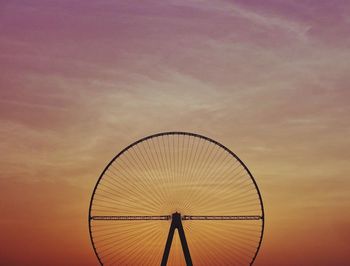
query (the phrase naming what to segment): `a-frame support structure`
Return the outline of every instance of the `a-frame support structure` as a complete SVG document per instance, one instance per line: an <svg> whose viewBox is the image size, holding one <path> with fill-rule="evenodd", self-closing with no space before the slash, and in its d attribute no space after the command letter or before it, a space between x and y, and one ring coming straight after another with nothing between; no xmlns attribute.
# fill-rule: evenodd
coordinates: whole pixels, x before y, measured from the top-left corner
<svg viewBox="0 0 350 266"><path fill-rule="evenodd" d="M161 264L161 266L166 266L168 259L171 246L175 230L176 229L178 230L179 236L180 238L183 251L187 266L193 266L189 250L184 231L181 220L182 220L181 215L180 213L176 212L172 214L172 220L167 240L165 247Z"/></svg>

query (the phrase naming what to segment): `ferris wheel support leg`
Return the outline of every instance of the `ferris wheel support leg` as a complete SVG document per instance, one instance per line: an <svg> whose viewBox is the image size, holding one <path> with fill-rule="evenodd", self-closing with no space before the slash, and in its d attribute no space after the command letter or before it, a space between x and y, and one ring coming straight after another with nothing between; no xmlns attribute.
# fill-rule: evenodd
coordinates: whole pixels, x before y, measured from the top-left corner
<svg viewBox="0 0 350 266"><path fill-rule="evenodd" d="M161 266L166 266L168 259L171 246L175 229L178 229L179 236L180 238L183 251L187 266L193 266L189 250L184 231L181 220L181 214L176 212L176 213L172 214L172 220L167 240L161 264Z"/></svg>
<svg viewBox="0 0 350 266"><path fill-rule="evenodd" d="M178 230L184 254L187 266L191 266L193 265L192 262L188 246L185 235L181 220L181 218L180 217L179 223Z"/></svg>
<svg viewBox="0 0 350 266"><path fill-rule="evenodd" d="M164 252L163 254L162 263L161 261L161 266L166 266L168 259L171 246L175 229L175 226L173 221L172 220L171 224L167 239Z"/></svg>

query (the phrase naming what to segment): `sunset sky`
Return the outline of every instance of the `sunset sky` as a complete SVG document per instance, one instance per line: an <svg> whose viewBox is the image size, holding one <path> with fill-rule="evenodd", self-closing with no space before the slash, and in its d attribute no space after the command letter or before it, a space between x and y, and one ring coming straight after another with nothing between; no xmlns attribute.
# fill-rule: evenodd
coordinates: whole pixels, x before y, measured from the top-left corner
<svg viewBox="0 0 350 266"><path fill-rule="evenodd" d="M255 265L344 265L350 262L350 137L350 2L346 0L325 1L321 0L239 0L235 1L203 0L176 0L112 1L108 0L4 1L0 2L0 183L1 265L98 265L88 234L88 207L93 188L103 168L121 149L140 138L157 132L177 130L199 133L219 141L236 153L247 165L256 179L264 200L266 220L264 239Z"/></svg>

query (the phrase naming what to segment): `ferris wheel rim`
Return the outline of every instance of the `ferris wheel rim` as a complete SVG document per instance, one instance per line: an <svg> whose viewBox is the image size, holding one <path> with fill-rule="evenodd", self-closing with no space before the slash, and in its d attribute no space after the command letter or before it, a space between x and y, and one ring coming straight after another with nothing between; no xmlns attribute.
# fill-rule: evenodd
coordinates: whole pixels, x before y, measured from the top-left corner
<svg viewBox="0 0 350 266"><path fill-rule="evenodd" d="M164 132L161 132L149 135L131 143L114 156L111 161L107 164L101 173L94 187L90 201L89 207L88 218L88 223L90 239L95 253L101 265L103 264L99 255L96 249L92 234L91 227L91 223L92 219L91 213L92 205L95 193L100 181L108 169L115 161L117 159L128 150L134 146L138 144L153 138L170 135L182 135L195 137L206 140L222 148L237 160L243 167L247 172L253 183L257 192L260 204L261 210L261 219L262 223L261 226L261 230L259 242L254 255L250 264L252 266L261 247L264 232L265 220L264 207L262 198L261 193L258 186L256 181L248 167L245 164L237 155L224 145L213 139L197 133L188 132L184 131L168 131Z"/></svg>

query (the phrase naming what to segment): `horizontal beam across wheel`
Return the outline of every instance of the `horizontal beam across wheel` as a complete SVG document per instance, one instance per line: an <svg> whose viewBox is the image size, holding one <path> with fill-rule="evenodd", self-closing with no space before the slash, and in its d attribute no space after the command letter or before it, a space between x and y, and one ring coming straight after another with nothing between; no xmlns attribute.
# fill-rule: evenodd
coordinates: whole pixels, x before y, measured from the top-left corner
<svg viewBox="0 0 350 266"><path fill-rule="evenodd" d="M171 216L170 215L167 215L163 216L93 216L89 219L94 220L133 220L171 220Z"/></svg>
<svg viewBox="0 0 350 266"><path fill-rule="evenodd" d="M171 215L164 215L162 216L93 216L90 218L91 220L106 221L120 221L141 220L171 220ZM235 216L200 216L184 215L180 217L183 220L261 220L262 216L245 215Z"/></svg>
<svg viewBox="0 0 350 266"><path fill-rule="evenodd" d="M194 216L184 215L182 218L182 220L258 220L262 219L262 216Z"/></svg>

